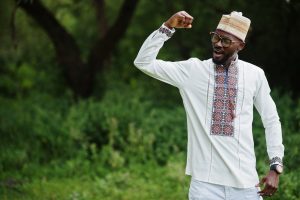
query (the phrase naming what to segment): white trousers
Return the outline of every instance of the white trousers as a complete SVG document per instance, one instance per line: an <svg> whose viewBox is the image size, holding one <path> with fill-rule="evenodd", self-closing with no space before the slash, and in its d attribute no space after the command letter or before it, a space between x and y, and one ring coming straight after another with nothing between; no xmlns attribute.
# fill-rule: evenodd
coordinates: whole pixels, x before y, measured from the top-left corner
<svg viewBox="0 0 300 200"><path fill-rule="evenodd" d="M255 187L249 188L238 188L225 186L221 185L213 184L196 180L192 178L189 190L189 200L262 200L262 197L258 194L259 188Z"/></svg>

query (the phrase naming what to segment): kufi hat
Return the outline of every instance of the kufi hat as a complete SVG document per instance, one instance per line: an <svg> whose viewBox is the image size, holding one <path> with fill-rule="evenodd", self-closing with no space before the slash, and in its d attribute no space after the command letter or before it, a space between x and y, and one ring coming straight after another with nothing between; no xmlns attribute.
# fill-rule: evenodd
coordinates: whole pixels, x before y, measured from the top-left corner
<svg viewBox="0 0 300 200"><path fill-rule="evenodd" d="M224 31L231 34L235 36L243 41L245 41L246 36L250 26L251 20L241 15L243 14L240 12L233 11L230 15L223 15L217 27L217 29Z"/></svg>

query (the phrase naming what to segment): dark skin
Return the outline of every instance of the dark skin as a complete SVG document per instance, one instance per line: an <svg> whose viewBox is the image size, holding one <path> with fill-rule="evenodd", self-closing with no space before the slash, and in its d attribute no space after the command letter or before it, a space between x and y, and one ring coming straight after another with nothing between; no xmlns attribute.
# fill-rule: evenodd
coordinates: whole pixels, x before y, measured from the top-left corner
<svg viewBox="0 0 300 200"><path fill-rule="evenodd" d="M229 67L232 61L236 59L238 52L244 49L245 43L233 35L226 32L219 30L214 31L222 37L228 38L233 41L230 46L225 48L220 41L212 44L213 50L213 61L217 64L221 64L226 67ZM262 196L266 197L271 196L277 191L279 182L279 174L272 170L270 170L266 176L264 176L256 186L263 186L263 189L258 193ZM165 22L164 25L171 29L174 28L192 28L192 23L194 18L185 11L181 11L176 13Z"/></svg>
<svg viewBox="0 0 300 200"><path fill-rule="evenodd" d="M267 196L265 197L271 196L277 191L279 182L279 174L272 170L270 170L266 176L261 179L260 183L255 186L259 186L262 185L265 187L258 193L262 196Z"/></svg>
<svg viewBox="0 0 300 200"><path fill-rule="evenodd" d="M245 43L234 36L226 32L217 29L215 32L223 38L227 38L231 40L232 42L230 46L228 47L223 47L223 46L220 39L220 41L216 43L212 43L213 51L213 62L219 65L222 65L228 68L232 61L236 59L238 52L242 50L244 48L245 44Z"/></svg>

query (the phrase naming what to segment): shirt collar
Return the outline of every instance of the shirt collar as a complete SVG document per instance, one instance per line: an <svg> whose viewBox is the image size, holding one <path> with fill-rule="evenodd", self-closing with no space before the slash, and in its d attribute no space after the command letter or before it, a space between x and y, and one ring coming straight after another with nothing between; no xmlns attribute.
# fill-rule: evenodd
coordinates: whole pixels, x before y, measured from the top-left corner
<svg viewBox="0 0 300 200"><path fill-rule="evenodd" d="M228 68L229 68L234 65L237 64L238 60L238 54L235 59L236 60L231 61L231 62ZM225 67L222 65L216 65L218 66Z"/></svg>

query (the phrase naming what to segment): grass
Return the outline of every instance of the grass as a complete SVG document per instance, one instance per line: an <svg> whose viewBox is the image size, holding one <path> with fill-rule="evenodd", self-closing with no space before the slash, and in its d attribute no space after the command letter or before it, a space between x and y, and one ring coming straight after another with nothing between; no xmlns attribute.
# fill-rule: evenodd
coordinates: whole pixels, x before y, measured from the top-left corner
<svg viewBox="0 0 300 200"><path fill-rule="evenodd" d="M170 157L168 163L164 166L160 166L154 162L129 164L129 166L116 169L108 169L100 165L88 166L81 164L82 170L77 169L77 173L71 172L69 168L65 165L61 165L56 168L52 166L47 167L35 166L30 167L31 173L26 170L15 173L2 173L0 183L0 199L3 200L94 200L186 200L188 196L188 191L190 178L184 174L185 160L181 153L174 157ZM292 170L287 169L284 174L280 179L280 184L278 192L271 198L275 200L299 200L299 170ZM15 177L10 180L21 180L13 184L8 185L8 177ZM261 177L265 175L266 170L260 172ZM84 163L83 159L80 163Z"/></svg>
<svg viewBox="0 0 300 200"><path fill-rule="evenodd" d="M148 163L144 165L140 164L134 164L126 168L112 171L104 175L96 175L96 176L88 174L77 175L73 177L47 177L33 178L29 181L24 181L24 183L15 188L2 186L0 194L0 199L7 200L21 199L28 200L57 200L55 199L64 200L130 200L141 199L145 200L164 199L180 200L187 199L188 190L190 178L184 175L184 161L173 160L163 167L156 164Z"/></svg>

